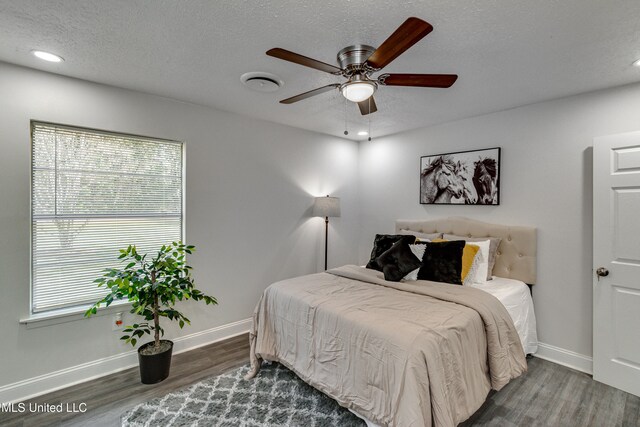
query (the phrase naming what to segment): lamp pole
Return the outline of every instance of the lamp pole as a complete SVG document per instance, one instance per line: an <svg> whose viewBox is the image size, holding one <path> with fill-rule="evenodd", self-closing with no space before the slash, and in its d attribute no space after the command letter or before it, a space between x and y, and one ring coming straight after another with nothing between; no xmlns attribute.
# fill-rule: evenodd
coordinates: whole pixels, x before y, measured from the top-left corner
<svg viewBox="0 0 640 427"><path fill-rule="evenodd" d="M324 254L325 272L327 269L328 249L328 226L329 220L328 216L325 216L325 256Z"/></svg>
<svg viewBox="0 0 640 427"><path fill-rule="evenodd" d="M328 195L325 197L316 197L314 202L313 211L313 216L318 217L324 217L325 225L325 240L324 263L324 270L326 271L328 267L328 231L329 217L340 217L340 199L336 197L331 197Z"/></svg>

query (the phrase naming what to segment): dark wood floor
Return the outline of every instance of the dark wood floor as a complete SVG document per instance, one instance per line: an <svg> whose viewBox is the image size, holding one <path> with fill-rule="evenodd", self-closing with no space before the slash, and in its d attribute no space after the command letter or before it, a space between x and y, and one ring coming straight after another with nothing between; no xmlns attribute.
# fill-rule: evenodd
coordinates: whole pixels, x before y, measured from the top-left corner
<svg viewBox="0 0 640 427"><path fill-rule="evenodd" d="M482 408L461 426L485 426L508 427L512 426L595 427L629 427L640 426L640 398L596 382L588 375L536 358L530 358L528 374L513 381L499 392L491 394ZM171 375L168 379L157 385L144 385L140 383L137 368L124 371L35 398L30 403L86 403L88 410L85 414L14 414L0 413L0 426L22 427L35 426L119 426L121 414L136 405L203 379L240 366L248 362L249 347L247 334L174 356Z"/></svg>
<svg viewBox="0 0 640 427"><path fill-rule="evenodd" d="M145 385L140 383L139 372L137 367L41 396L26 402L47 403L56 404L61 403L78 404L85 401L88 411L83 414L53 414L49 413L31 414L15 414L0 413L0 426L23 427L75 426L79 427L120 426L120 418L123 413L141 403L184 387L208 377L230 370L248 363L249 347L248 335L244 334L233 338L173 356L170 377L161 383L154 385Z"/></svg>
<svg viewBox="0 0 640 427"><path fill-rule="evenodd" d="M640 398L595 381L589 375L534 357L528 360L528 373L512 381L499 392L492 393L483 406L468 420L459 426L484 426L507 427L515 426L566 427L633 427L640 426Z"/></svg>

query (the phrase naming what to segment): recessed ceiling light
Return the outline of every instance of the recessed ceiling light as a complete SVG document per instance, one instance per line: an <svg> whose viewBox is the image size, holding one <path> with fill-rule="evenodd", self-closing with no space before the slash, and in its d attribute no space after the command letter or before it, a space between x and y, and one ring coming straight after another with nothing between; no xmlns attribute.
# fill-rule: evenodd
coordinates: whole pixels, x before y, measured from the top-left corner
<svg viewBox="0 0 640 427"><path fill-rule="evenodd" d="M63 61L65 60L61 57L57 55L48 52L37 50L32 50L31 53L35 56L43 60L50 62L54 62L58 63Z"/></svg>
<svg viewBox="0 0 640 427"><path fill-rule="evenodd" d="M636 67L640 67L640 59L636 60L636 61L631 64Z"/></svg>
<svg viewBox="0 0 640 427"><path fill-rule="evenodd" d="M359 131L357 135L360 136L367 136L368 134L368 132L366 131Z"/></svg>

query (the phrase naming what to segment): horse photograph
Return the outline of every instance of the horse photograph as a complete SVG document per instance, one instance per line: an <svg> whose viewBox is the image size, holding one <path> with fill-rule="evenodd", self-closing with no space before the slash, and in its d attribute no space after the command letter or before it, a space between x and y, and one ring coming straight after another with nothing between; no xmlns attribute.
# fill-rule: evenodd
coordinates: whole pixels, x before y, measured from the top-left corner
<svg viewBox="0 0 640 427"><path fill-rule="evenodd" d="M499 205L499 176L501 147L488 149L424 156L420 158L420 204L454 204Z"/></svg>

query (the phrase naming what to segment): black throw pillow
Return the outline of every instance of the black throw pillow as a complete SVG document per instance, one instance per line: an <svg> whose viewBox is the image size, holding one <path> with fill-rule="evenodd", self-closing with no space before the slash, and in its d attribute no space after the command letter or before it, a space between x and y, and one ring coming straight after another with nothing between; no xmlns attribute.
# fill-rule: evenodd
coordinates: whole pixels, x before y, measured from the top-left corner
<svg viewBox="0 0 640 427"><path fill-rule="evenodd" d="M375 260L386 251L392 247L394 243L400 240L407 242L409 244L413 244L417 238L412 235L398 235L376 234L370 259L366 266L366 268L382 271Z"/></svg>
<svg viewBox="0 0 640 427"><path fill-rule="evenodd" d="M465 244L465 241L449 241L447 242L431 242L427 243L421 267L418 273L418 280L427 280L461 285L462 255Z"/></svg>
<svg viewBox="0 0 640 427"><path fill-rule="evenodd" d="M399 282L405 275L421 266L421 262L412 252L407 242L401 239L394 243L392 247L375 259L378 266L384 274L385 280Z"/></svg>

